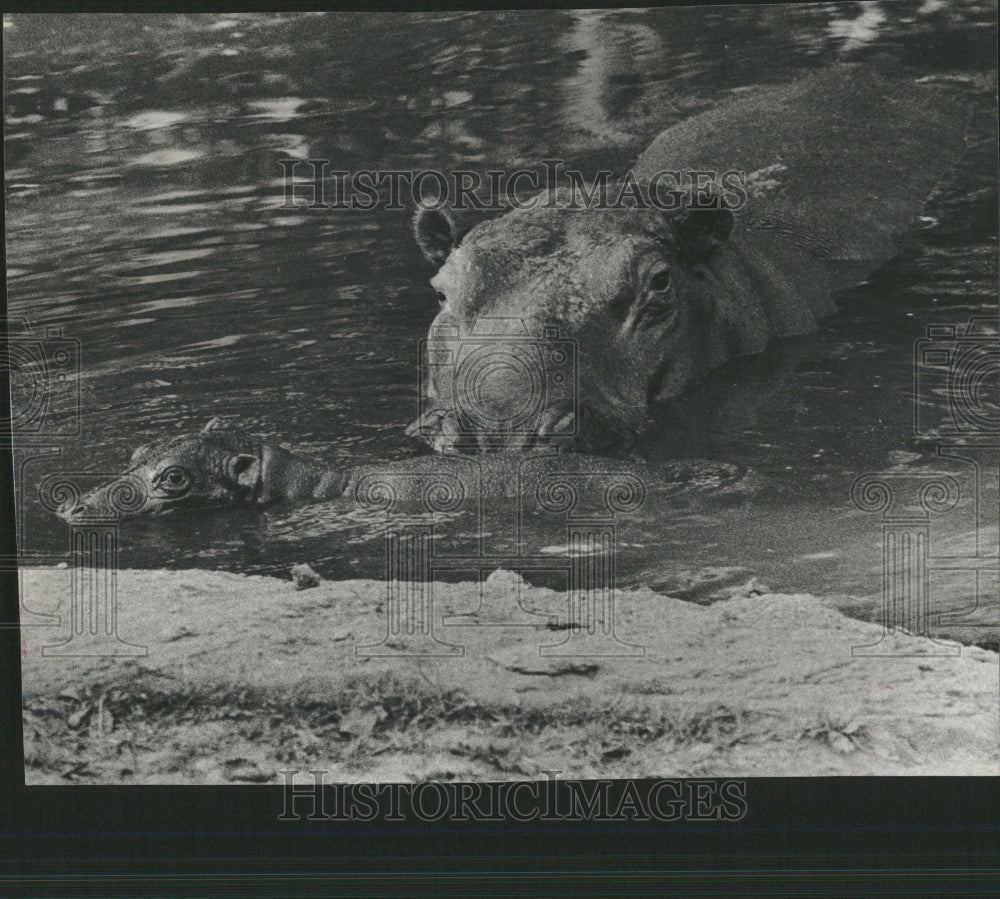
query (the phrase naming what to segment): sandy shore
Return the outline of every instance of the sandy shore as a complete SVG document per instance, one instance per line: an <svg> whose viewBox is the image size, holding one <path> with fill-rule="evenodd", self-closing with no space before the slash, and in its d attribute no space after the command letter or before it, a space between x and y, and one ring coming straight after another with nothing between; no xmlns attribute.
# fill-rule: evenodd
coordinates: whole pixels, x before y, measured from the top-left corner
<svg viewBox="0 0 1000 899"><path fill-rule="evenodd" d="M495 572L485 584L434 584L434 635L461 655L400 656L415 646L407 640L386 643L386 584L374 581L327 582L302 591L287 580L216 572L122 570L118 575L118 636L146 648L144 656L53 656L42 648L67 639L68 626L24 628L22 640L26 773L28 783L181 783L278 782L280 770L327 770L332 781L496 780L540 778L548 770L563 778L622 777L1000 773L1000 680L997 653L975 646L886 633L881 626L847 617L835 607L845 598L752 593L705 606L643 590L617 592L615 617L620 653L562 657L539 650L569 638L567 594L530 586L511 572ZM22 602L30 611L70 618L71 573L67 568L22 571ZM392 656L359 656L356 647L373 644ZM852 656L852 648L867 645L881 655Z"/></svg>

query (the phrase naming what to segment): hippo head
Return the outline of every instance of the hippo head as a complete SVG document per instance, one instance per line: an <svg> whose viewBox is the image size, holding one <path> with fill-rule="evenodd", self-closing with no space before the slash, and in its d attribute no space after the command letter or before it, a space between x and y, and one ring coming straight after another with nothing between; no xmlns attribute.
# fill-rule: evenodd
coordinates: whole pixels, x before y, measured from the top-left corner
<svg viewBox="0 0 1000 899"><path fill-rule="evenodd" d="M547 202L463 227L445 210L420 210L415 223L416 237L426 257L441 267L430 283L438 292L441 306L422 348L422 412L406 432L442 452L525 449L552 444L594 451L628 444L644 429L652 404L681 392L710 368L703 349L712 307L702 284L706 262L729 237L734 217L728 209L686 210L670 214L654 208L567 208L567 204Z"/></svg>
<svg viewBox="0 0 1000 899"><path fill-rule="evenodd" d="M158 515L180 510L222 508L253 504L259 488L261 465L259 452L255 452L251 441L241 435L219 430L217 420L213 419L202 432L159 440L140 447L132 455L129 467L119 476L60 506L56 513L69 523L98 518L125 518L148 515Z"/></svg>

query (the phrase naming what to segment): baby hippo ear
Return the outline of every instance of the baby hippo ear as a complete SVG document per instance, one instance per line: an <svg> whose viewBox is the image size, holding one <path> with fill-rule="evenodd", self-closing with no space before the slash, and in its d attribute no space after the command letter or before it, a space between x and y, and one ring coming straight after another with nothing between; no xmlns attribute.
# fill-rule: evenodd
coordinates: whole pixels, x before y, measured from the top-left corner
<svg viewBox="0 0 1000 899"><path fill-rule="evenodd" d="M257 485L260 475L260 462L257 457L251 454L238 454L229 458L227 465L227 476L232 483L245 488L254 489Z"/></svg>
<svg viewBox="0 0 1000 899"><path fill-rule="evenodd" d="M461 238L460 228L453 215L445 209L431 209L421 207L414 218L414 233L418 245L427 259L437 265L442 265Z"/></svg>
<svg viewBox="0 0 1000 899"><path fill-rule="evenodd" d="M151 444L144 444L136 449L133 453L130 460L130 466L134 466L138 465L140 461L150 448Z"/></svg>
<svg viewBox="0 0 1000 899"><path fill-rule="evenodd" d="M727 209L694 209L688 208L670 219L670 226L676 237L678 246L691 263L705 262L720 247L727 241L731 233L735 220L731 211Z"/></svg>
<svg viewBox="0 0 1000 899"><path fill-rule="evenodd" d="M208 434L214 432L212 431L221 430L224 426L222 420L216 416L211 419L202 429L202 434Z"/></svg>

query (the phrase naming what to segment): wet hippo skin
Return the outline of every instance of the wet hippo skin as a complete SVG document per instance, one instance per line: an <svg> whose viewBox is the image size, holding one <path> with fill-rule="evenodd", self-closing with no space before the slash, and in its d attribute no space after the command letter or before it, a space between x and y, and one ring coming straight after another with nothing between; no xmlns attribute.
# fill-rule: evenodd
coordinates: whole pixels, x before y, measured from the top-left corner
<svg viewBox="0 0 1000 899"><path fill-rule="evenodd" d="M736 91L712 109L661 132L631 170L640 186L662 171L745 174L745 201L735 209L567 208L565 189L532 208L520 208L471 224L444 209L420 211L414 226L425 257L441 267L430 283L440 294L441 308L428 332L422 413L407 432L441 452L531 448L551 444L591 450L634 440L646 427L655 405L682 393L733 356L762 352L774 338L810 333L833 307L831 292L856 284L898 252L899 238L912 223L933 186L961 157L969 110L945 84L903 76L884 77L870 68L841 64L789 84ZM490 344L518 360L466 375L462 362ZM572 375L557 382L546 357L552 339L573 345Z"/></svg>
<svg viewBox="0 0 1000 899"><path fill-rule="evenodd" d="M638 495L647 489L673 492L690 489L716 489L738 481L743 473L739 467L728 463L689 459L661 466L655 475L639 465L577 454L538 454L528 457L499 453L473 460L426 455L401 461L332 467L226 425L214 418L200 432L161 439L136 449L125 472L78 497L68 498L56 511L68 523L99 519L120 519L238 508L261 510L282 509L338 499L386 511L407 508L424 513L469 503L493 502L533 495L542 478L551 473L577 481L584 493L603 494L613 482Z"/></svg>

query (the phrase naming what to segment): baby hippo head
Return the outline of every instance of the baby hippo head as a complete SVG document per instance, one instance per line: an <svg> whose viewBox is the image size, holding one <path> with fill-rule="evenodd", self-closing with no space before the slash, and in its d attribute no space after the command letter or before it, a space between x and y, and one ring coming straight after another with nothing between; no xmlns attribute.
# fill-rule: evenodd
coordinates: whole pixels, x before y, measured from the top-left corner
<svg viewBox="0 0 1000 899"><path fill-rule="evenodd" d="M215 419L201 432L159 440L140 447L132 455L129 467L119 476L59 506L57 514L68 522L165 514L180 510L228 508L252 504L259 490L261 466L259 453L254 451L253 442L240 435L219 430Z"/></svg>

